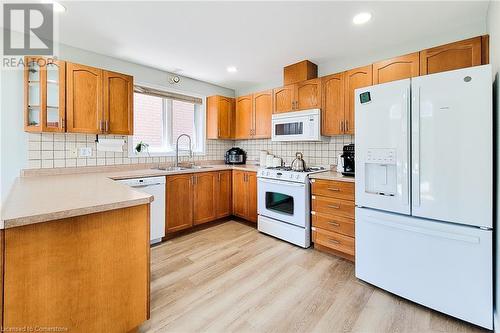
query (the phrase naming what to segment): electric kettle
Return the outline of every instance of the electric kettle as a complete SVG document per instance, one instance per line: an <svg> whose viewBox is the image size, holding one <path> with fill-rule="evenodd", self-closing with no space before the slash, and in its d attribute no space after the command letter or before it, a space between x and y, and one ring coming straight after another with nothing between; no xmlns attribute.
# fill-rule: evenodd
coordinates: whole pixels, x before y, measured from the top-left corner
<svg viewBox="0 0 500 333"><path fill-rule="evenodd" d="M299 152L297 152L295 156L297 157L292 161L291 165L291 169L294 171L302 172L305 171L306 167L305 162L303 159L303 154Z"/></svg>

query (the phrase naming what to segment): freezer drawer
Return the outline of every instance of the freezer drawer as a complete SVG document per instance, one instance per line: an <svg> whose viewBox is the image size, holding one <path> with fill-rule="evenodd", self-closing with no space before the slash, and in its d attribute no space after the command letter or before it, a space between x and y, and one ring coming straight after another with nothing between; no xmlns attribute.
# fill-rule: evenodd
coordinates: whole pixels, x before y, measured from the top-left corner
<svg viewBox="0 0 500 333"><path fill-rule="evenodd" d="M356 208L356 277L403 297L428 307L483 327L491 329L493 324L492 275L492 231L476 228L431 221L412 217L360 208Z"/></svg>

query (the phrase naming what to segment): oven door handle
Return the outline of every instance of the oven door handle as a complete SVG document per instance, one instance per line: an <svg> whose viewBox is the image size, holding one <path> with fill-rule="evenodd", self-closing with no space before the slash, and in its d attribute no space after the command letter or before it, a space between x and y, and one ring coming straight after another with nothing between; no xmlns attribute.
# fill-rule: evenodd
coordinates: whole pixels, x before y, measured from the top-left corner
<svg viewBox="0 0 500 333"><path fill-rule="evenodd" d="M288 186L299 187L305 187L305 184L303 183L295 183L287 181L279 181L271 180L267 179L259 178L259 182L267 183L272 184Z"/></svg>

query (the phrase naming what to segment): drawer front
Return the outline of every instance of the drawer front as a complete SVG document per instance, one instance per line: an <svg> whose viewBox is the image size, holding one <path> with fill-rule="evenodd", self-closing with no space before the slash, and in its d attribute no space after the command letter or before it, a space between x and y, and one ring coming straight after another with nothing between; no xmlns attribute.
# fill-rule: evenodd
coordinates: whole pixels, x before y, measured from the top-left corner
<svg viewBox="0 0 500 333"><path fill-rule="evenodd" d="M313 241L318 244L353 256L355 255L355 245L354 238L350 237L337 233L317 228L313 232Z"/></svg>
<svg viewBox="0 0 500 333"><path fill-rule="evenodd" d="M312 222L313 226L330 231L340 233L351 237L355 237L354 226L354 219L338 216L331 216L318 213L314 212L312 216Z"/></svg>
<svg viewBox="0 0 500 333"><path fill-rule="evenodd" d="M354 219L354 213L355 205L353 201L349 201L345 200L319 196L313 195L312 198L312 210L317 213L325 214L335 216L345 217L349 218Z"/></svg>
<svg viewBox="0 0 500 333"><path fill-rule="evenodd" d="M317 195L340 199L354 201L355 192L354 183L350 182L336 181L324 180L312 179L312 194Z"/></svg>

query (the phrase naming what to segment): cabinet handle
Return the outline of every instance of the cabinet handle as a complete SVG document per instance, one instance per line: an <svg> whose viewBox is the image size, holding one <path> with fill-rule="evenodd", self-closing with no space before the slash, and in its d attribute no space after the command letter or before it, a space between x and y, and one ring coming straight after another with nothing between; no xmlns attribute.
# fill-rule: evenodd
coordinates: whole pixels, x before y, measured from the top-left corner
<svg viewBox="0 0 500 333"><path fill-rule="evenodd" d="M328 225L332 225L338 227L340 226L340 224L335 222L330 221L326 223L330 224Z"/></svg>
<svg viewBox="0 0 500 333"><path fill-rule="evenodd" d="M341 244L341 242L340 241L329 238L328 241L333 244Z"/></svg>
<svg viewBox="0 0 500 333"><path fill-rule="evenodd" d="M345 131L348 132L349 130L349 124L347 119L345 122Z"/></svg>
<svg viewBox="0 0 500 333"><path fill-rule="evenodd" d="M194 175L192 176L191 177L191 182L193 186L195 183L195 179Z"/></svg>
<svg viewBox="0 0 500 333"><path fill-rule="evenodd" d="M109 122L107 119L105 122L105 130L107 134L109 131Z"/></svg>
<svg viewBox="0 0 500 333"><path fill-rule="evenodd" d="M221 179L221 175L219 172L218 174L218 181L219 183Z"/></svg>
<svg viewBox="0 0 500 333"><path fill-rule="evenodd" d="M337 209L341 208L339 207L341 206L334 205L327 205L327 207Z"/></svg>
<svg viewBox="0 0 500 333"><path fill-rule="evenodd" d="M337 188L333 188L330 187L326 189L329 189L327 190L334 191L339 191L341 190Z"/></svg>
<svg viewBox="0 0 500 333"><path fill-rule="evenodd" d="M61 129L63 129L64 131L65 127L65 119L63 116L60 120L61 124Z"/></svg>
<svg viewBox="0 0 500 333"><path fill-rule="evenodd" d="M221 132L220 128L218 128L218 137L222 136L221 135L220 132Z"/></svg>

